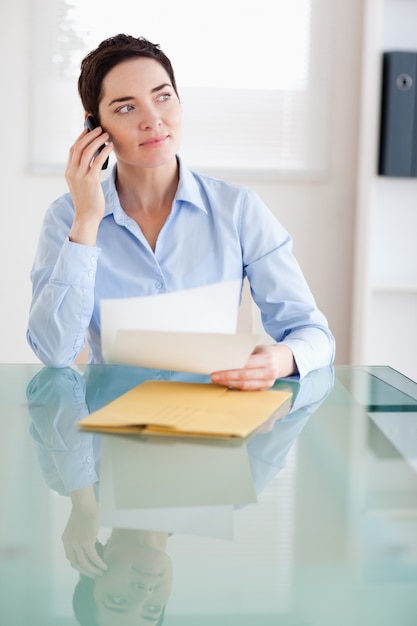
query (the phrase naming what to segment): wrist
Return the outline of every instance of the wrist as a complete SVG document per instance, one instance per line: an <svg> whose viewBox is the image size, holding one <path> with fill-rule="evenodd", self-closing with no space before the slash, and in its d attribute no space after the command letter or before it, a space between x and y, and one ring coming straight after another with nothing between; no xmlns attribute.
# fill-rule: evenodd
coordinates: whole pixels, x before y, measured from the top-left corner
<svg viewBox="0 0 417 626"><path fill-rule="evenodd" d="M96 509L98 505L96 498L94 489L94 485L88 485L88 486L75 490L70 493L71 503L72 501L73 508L85 510L91 509Z"/></svg>
<svg viewBox="0 0 417 626"><path fill-rule="evenodd" d="M85 221L81 222L75 220L69 232L68 238L70 242L89 246L95 246L96 244L99 224L95 221L91 222L90 221L86 222Z"/></svg>
<svg viewBox="0 0 417 626"><path fill-rule="evenodd" d="M277 366L278 374L277 378L283 378L297 374L298 370L294 355L292 351L289 347L284 344L279 343L273 346L277 356Z"/></svg>

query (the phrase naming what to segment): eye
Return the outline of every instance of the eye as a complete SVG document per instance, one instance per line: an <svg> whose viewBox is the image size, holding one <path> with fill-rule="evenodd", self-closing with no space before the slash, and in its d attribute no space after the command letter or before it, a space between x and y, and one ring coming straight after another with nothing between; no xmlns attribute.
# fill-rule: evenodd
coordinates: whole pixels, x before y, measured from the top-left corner
<svg viewBox="0 0 417 626"><path fill-rule="evenodd" d="M163 102L167 101L171 98L172 94L170 93L163 93L159 95L157 99L158 101Z"/></svg>
<svg viewBox="0 0 417 626"><path fill-rule="evenodd" d="M116 112L118 113L125 114L131 111L134 107L130 104L125 104L117 109Z"/></svg>

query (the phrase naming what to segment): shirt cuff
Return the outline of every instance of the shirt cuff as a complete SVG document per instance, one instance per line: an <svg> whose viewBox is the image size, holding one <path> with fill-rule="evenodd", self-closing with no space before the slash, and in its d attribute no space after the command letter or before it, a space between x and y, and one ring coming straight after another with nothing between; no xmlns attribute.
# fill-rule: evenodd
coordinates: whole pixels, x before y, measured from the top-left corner
<svg viewBox="0 0 417 626"><path fill-rule="evenodd" d="M292 331L281 343L290 348L293 353L299 374L300 380L312 371L319 368L330 365L334 359L334 340L332 336L320 328L311 327Z"/></svg>
<svg viewBox="0 0 417 626"><path fill-rule="evenodd" d="M51 277L52 281L56 280L58 282L65 285L79 285L86 286L86 282L90 282L94 283L97 269L97 263L101 250L99 247L87 246L70 242L68 238L64 243L61 250Z"/></svg>

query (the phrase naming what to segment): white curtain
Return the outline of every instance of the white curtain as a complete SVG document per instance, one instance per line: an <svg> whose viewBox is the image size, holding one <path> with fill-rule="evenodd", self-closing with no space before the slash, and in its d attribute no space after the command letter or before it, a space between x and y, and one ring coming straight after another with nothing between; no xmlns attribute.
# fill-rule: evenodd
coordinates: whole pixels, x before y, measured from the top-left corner
<svg viewBox="0 0 417 626"><path fill-rule="evenodd" d="M328 169L328 137L332 64L331 53L331 14L333 0L211 0L205 5L184 0L160 0L156 3L126 0L104 5L101 0L33 0L33 64L30 113L32 122L30 165L32 172L63 172L69 147L82 129L83 115L77 92L77 80L81 58L103 39L121 32L145 37L160 45L173 63L184 113L183 143L180 152L190 167L222 175L226 172L248 176L324 177Z"/></svg>

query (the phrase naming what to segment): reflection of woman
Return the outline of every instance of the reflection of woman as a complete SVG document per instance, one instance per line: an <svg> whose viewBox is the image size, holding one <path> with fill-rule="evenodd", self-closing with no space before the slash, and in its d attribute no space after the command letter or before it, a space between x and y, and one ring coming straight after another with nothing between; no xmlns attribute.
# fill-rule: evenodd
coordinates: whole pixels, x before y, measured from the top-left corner
<svg viewBox="0 0 417 626"><path fill-rule="evenodd" d="M128 625L137 626L153 624L162 624L166 603L171 592L172 580L172 565L170 557L165 552L168 537L167 533L149 531L114 529L108 541L104 547L97 543L97 550L107 567L102 575L95 577L82 575L74 593L73 601L74 613L81 626L109 626Z"/></svg>
<svg viewBox="0 0 417 626"><path fill-rule="evenodd" d="M94 366L83 378L72 368L43 368L28 384L27 395L32 422L30 428L32 436L37 444L39 462L45 479L52 490L71 498L71 512L62 536L66 558L80 574L73 601L75 614L81 625L96 626L162 623L164 608L171 590L172 574L171 560L166 553L167 533L138 530L113 529L105 547L97 541L99 530L99 507L97 497L100 451L100 437L80 430L76 425L89 411L103 405L154 374L152 371L126 367Z"/></svg>
<svg viewBox="0 0 417 626"><path fill-rule="evenodd" d="M190 171L178 156L181 136L182 112L171 62L158 47L145 39L119 35L103 42L84 59L79 80L79 91L86 116L93 116L98 124L96 130L82 132L71 148L66 173L70 192L53 203L46 215L32 272L33 296L28 329L28 340L38 357L46 364L55 367L70 365L88 340L91 362L102 362L99 307L101 299L153 295L230 280L249 280L252 294L262 313L263 325L276 344L256 347L243 369L213 373L215 383L242 389L261 389L270 387L276 379L298 373L302 377L313 370L331 363L334 356L334 340L293 255L291 237L252 190ZM113 150L117 162L110 176L101 184L100 171L106 159Z"/></svg>
<svg viewBox="0 0 417 626"><path fill-rule="evenodd" d="M74 593L74 610L80 624L105 626L112 625L162 623L164 608L171 590L172 564L166 552L168 532L114 529L104 548L97 539L99 532L99 508L96 492L99 473L100 437L81 430L76 426L79 419L147 379L155 377L156 371L130 367L94 365L86 368L83 377L73 368L43 368L30 382L27 389L28 404L32 420L31 433L37 444L39 460L45 480L52 490L71 498L71 512L62 536L66 557L81 576ZM294 401L291 411L283 418L276 421L270 420L261 431L250 439L247 446L256 491L258 494L283 466L286 455L311 414L325 399L333 386L333 371L331 367L315 370L302 380L285 380L277 382L277 387L293 391ZM186 380L188 375L177 376Z"/></svg>

